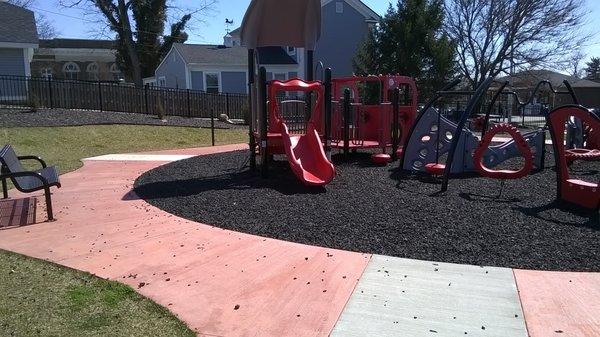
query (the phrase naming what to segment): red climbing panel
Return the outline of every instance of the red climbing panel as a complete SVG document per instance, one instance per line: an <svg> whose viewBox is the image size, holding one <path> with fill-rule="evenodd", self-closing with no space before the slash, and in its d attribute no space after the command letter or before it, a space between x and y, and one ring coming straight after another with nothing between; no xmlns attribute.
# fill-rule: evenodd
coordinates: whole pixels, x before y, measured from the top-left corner
<svg viewBox="0 0 600 337"><path fill-rule="evenodd" d="M588 110L582 107L576 106L565 106L552 111L549 115L549 123L552 136L557 169L558 197L563 200L586 208L597 209L600 207L600 190L598 182L589 182L577 179L572 179L569 173L567 157L567 151L564 146L565 130L565 124L568 118L572 116L580 119L585 123L596 129L600 128L600 120Z"/></svg>
<svg viewBox="0 0 600 337"><path fill-rule="evenodd" d="M519 179L528 175L531 171L533 167L533 155L526 141L516 127L503 123L492 126L487 133L486 132L474 154L473 159L474 165L477 170L482 176L497 179ZM525 161L525 162L522 168L518 170L493 170L486 167L482 164L483 156L488 149L494 136L501 132L505 132L511 135L515 141L517 147L521 153Z"/></svg>

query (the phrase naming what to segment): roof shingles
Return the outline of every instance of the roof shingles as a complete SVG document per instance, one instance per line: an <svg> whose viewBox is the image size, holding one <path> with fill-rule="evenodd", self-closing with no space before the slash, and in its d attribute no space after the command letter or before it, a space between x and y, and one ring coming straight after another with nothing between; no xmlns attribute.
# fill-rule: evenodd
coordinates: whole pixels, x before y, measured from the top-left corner
<svg viewBox="0 0 600 337"><path fill-rule="evenodd" d="M183 44L177 43L172 46L181 54L187 64L231 65L246 65L248 56L247 49L239 46L227 47L220 45ZM259 48L259 57L262 64L281 65L290 65L297 64L295 60L285 52L284 48L278 47Z"/></svg>
<svg viewBox="0 0 600 337"><path fill-rule="evenodd" d="M4 2L0 1L0 43L9 43L38 44L38 37L34 14L32 11Z"/></svg>

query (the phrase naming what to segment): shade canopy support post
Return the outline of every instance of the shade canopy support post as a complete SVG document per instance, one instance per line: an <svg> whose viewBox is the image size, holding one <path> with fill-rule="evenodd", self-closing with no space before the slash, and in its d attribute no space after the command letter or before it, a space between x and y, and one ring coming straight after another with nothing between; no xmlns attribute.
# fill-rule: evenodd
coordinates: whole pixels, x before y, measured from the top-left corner
<svg viewBox="0 0 600 337"><path fill-rule="evenodd" d="M310 82L314 80L314 50L308 50L306 57L306 81ZM305 97L306 103L306 120L310 120L312 116L311 117L312 109L312 92L308 92Z"/></svg>
<svg viewBox="0 0 600 337"><path fill-rule="evenodd" d="M267 95L266 67L260 67L259 76L258 88L260 100L259 99L260 119L260 144L261 166L261 174L263 178L266 178L268 174L268 156L269 158L268 149L268 122Z"/></svg>
<svg viewBox="0 0 600 337"><path fill-rule="evenodd" d="M395 88L392 93L393 118L392 129L392 160L397 160L397 155L399 144L399 110L400 88Z"/></svg>
<svg viewBox="0 0 600 337"><path fill-rule="evenodd" d="M343 142L344 140L343 149L344 157L347 161L349 154L350 150L349 146L350 140L350 116L351 112L350 93L350 89L346 88L344 91L343 115L344 119L343 132Z"/></svg>
<svg viewBox="0 0 600 337"><path fill-rule="evenodd" d="M325 90L324 97L325 102L324 105L325 113L324 130L324 134L325 152L329 160L331 161L331 135L332 113L332 72L330 68L325 69L324 84Z"/></svg>
<svg viewBox="0 0 600 337"><path fill-rule="evenodd" d="M256 111L253 100L254 91L255 75L254 49L248 49L248 98L249 122L248 120L249 128L249 137L250 159L250 167L252 170L256 169L256 141L255 137L256 121Z"/></svg>

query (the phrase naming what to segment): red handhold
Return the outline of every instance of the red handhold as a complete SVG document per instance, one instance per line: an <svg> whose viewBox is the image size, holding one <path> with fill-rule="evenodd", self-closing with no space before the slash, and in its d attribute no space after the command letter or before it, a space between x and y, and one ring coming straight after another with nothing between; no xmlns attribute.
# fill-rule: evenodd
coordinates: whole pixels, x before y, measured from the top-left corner
<svg viewBox="0 0 600 337"><path fill-rule="evenodd" d="M388 164L391 160L391 156L385 153L381 153L379 154L373 154L371 157L372 160L375 164L380 165L384 165Z"/></svg>
<svg viewBox="0 0 600 337"><path fill-rule="evenodd" d="M437 176L441 176L445 173L446 166L445 164L437 163L430 163L425 165L425 170L432 175Z"/></svg>
<svg viewBox="0 0 600 337"><path fill-rule="evenodd" d="M519 179L528 175L531 171L533 167L533 155L526 141L520 133L517 128L505 123L492 126L484 136L475 152L473 157L474 165L477 170L482 176L497 179ZM505 132L511 135L514 140L517 147L525 160L525 162L522 168L518 170L493 170L484 166L482 162L483 156L491 143L494 136L501 132Z"/></svg>

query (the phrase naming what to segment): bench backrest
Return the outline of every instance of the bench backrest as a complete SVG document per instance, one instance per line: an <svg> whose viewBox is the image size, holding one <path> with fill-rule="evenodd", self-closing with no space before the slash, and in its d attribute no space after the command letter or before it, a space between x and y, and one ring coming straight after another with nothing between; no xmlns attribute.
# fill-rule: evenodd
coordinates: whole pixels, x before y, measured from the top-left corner
<svg viewBox="0 0 600 337"><path fill-rule="evenodd" d="M21 172L25 171L11 145L5 145L0 152L0 162L5 170L11 173Z"/></svg>

